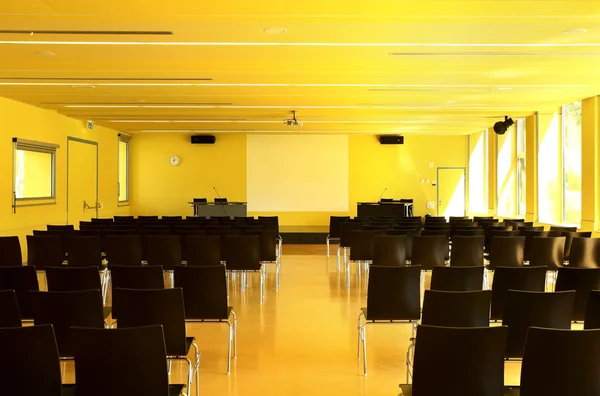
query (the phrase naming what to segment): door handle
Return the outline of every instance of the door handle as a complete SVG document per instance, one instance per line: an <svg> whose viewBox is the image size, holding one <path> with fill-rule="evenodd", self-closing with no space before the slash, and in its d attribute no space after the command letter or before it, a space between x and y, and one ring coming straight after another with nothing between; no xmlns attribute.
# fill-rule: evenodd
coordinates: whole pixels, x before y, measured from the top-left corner
<svg viewBox="0 0 600 396"><path fill-rule="evenodd" d="M84 212L86 209L90 209L94 210L102 208L99 202L96 202L94 206L91 206L87 203L88 202L84 200L83 202L83 206Z"/></svg>

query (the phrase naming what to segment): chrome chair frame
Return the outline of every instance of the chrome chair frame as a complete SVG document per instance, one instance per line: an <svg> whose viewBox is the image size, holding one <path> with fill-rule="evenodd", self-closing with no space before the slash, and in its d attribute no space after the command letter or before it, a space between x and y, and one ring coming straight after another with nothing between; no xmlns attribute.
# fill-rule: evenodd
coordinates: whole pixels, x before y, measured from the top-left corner
<svg viewBox="0 0 600 396"><path fill-rule="evenodd" d="M231 278L235 280L235 275L239 273L241 280L240 290L243 292L247 286L248 280L247 282L247 277L248 273L253 272L251 273L258 272L260 275L260 304L263 304L264 295L266 271L264 270L265 266L261 265L260 269L256 270L230 270L226 268L226 273L228 274L227 279L227 287L229 291L230 285L230 279L229 274L231 274Z"/></svg>

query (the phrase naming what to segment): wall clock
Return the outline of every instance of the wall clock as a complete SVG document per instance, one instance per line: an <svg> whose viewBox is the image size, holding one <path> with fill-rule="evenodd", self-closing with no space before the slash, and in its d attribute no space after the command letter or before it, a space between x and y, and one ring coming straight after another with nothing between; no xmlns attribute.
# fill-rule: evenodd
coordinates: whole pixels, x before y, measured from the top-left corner
<svg viewBox="0 0 600 396"><path fill-rule="evenodd" d="M179 165L180 161L179 157L175 155L174 155L169 158L169 164L174 167Z"/></svg>

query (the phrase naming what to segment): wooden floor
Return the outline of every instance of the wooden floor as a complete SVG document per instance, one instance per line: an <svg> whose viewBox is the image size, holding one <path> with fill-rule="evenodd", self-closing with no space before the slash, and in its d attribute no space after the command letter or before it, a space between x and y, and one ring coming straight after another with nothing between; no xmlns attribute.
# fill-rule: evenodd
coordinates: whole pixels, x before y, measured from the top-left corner
<svg viewBox="0 0 600 396"><path fill-rule="evenodd" d="M364 280L359 284L352 268L352 281L350 291L345 288L345 273L336 271L336 256L332 246L333 255L327 259L324 245L284 245L281 267L281 288L276 294L274 269L270 267L264 303L259 305L259 277L250 275L250 288L242 294L237 288L230 291L230 303L238 314L238 357L232 363L231 374L226 376L227 326L216 324L188 324L188 336L194 336L201 351L200 390L203 395L275 396L288 395L396 395L400 392L397 384L405 382L405 357L411 332L409 325L372 326L368 328L368 376L364 377L357 357L357 318L361 307L367 305ZM506 384L518 384L521 363L508 362L506 366ZM181 376L183 367L174 362L171 382L184 382ZM72 367L67 367L67 377L72 376Z"/></svg>

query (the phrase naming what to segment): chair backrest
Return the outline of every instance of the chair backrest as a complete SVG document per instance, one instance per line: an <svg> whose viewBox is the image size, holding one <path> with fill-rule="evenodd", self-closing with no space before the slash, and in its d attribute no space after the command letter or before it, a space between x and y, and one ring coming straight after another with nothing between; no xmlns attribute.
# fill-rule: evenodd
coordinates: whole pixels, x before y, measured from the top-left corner
<svg viewBox="0 0 600 396"><path fill-rule="evenodd" d="M117 222L131 222L135 221L135 220L134 216L114 216L114 221Z"/></svg>
<svg viewBox="0 0 600 396"><path fill-rule="evenodd" d="M504 392L504 354L507 332L506 327L460 328L425 326L418 326L417 332L414 362L412 396L454 395L502 396Z"/></svg>
<svg viewBox="0 0 600 396"><path fill-rule="evenodd" d="M330 239L339 239L340 237L340 224L345 221L350 220L350 216L330 216L329 235Z"/></svg>
<svg viewBox="0 0 600 396"><path fill-rule="evenodd" d="M39 290L38 280L36 270L33 266L22 266L18 267L0 267L0 290L14 290L16 294L22 319L32 319L32 310L30 292Z"/></svg>
<svg viewBox="0 0 600 396"><path fill-rule="evenodd" d="M5 236L0 238L0 266L19 266L23 265L22 254L19 238L16 236Z"/></svg>
<svg viewBox="0 0 600 396"><path fill-rule="evenodd" d="M193 202L196 203L207 203L207 198L193 198Z"/></svg>
<svg viewBox="0 0 600 396"><path fill-rule="evenodd" d="M157 325L163 325L167 356L187 356L185 320L183 293L181 287L172 289L139 290L127 289L114 289L113 296L113 311L118 317L117 324L119 328L124 328Z"/></svg>
<svg viewBox="0 0 600 396"><path fill-rule="evenodd" d="M142 266L142 243L140 235L122 235L120 236L107 236L106 243L106 257L109 267L116 265L121 266Z"/></svg>
<svg viewBox="0 0 600 396"><path fill-rule="evenodd" d="M452 238L452 248L450 264L452 266L483 266L484 244L485 240L484 236L456 236Z"/></svg>
<svg viewBox="0 0 600 396"><path fill-rule="evenodd" d="M46 275L48 291L72 291L91 290L95 289L100 290L102 289L98 267L91 266L93 267L78 267L72 268L66 267L46 267Z"/></svg>
<svg viewBox="0 0 600 396"><path fill-rule="evenodd" d="M214 198L214 203L227 203L228 201L228 199L226 198Z"/></svg>
<svg viewBox="0 0 600 396"><path fill-rule="evenodd" d="M99 236L69 236L67 240L68 266L73 267L82 267L95 266L99 269L102 265L102 256L101 258L102 248Z"/></svg>
<svg viewBox="0 0 600 396"><path fill-rule="evenodd" d="M11 327L21 327L22 323L21 318L19 307L15 291L13 290L0 290L0 328Z"/></svg>
<svg viewBox="0 0 600 396"><path fill-rule="evenodd" d="M224 250L227 270L245 270L256 271L261 268L260 257L260 248L259 237L254 235L234 236L225 236L224 242L225 252Z"/></svg>
<svg viewBox="0 0 600 396"><path fill-rule="evenodd" d="M506 295L506 299L502 321L502 324L508 327L506 358L523 358L523 352L528 329L533 326L549 328L566 329L571 329L571 318L575 296L575 291L551 292L538 292L509 290Z"/></svg>
<svg viewBox="0 0 600 396"><path fill-rule="evenodd" d="M179 266L175 267L174 276L174 286L183 290L185 313L186 319L201 319L226 320L228 316L226 271L223 265L199 267L189 267Z"/></svg>
<svg viewBox="0 0 600 396"><path fill-rule="evenodd" d="M164 283L163 270L162 266L143 266L138 267L126 266L111 266L111 281L113 289L119 288L126 289L160 289L164 288Z"/></svg>
<svg viewBox="0 0 600 396"><path fill-rule="evenodd" d="M189 235L185 237L185 245L186 251L185 255L188 266L209 266L220 265L221 261L221 250L219 236L215 235L202 236L200 235Z"/></svg>
<svg viewBox="0 0 600 396"><path fill-rule="evenodd" d="M165 221L177 221L182 220L182 216L162 216L162 220Z"/></svg>
<svg viewBox="0 0 600 396"><path fill-rule="evenodd" d="M414 236L413 240L411 264L421 266L423 270L430 270L435 266L441 266L445 264L445 260L449 253L449 239L445 236L422 236Z"/></svg>
<svg viewBox="0 0 600 396"><path fill-rule="evenodd" d="M525 236L525 242L524 261L531 261L535 255L533 251L533 239L536 237L548 237L552 236L552 232L548 231L526 229L528 230L520 229L521 236ZM564 254L564 244L562 245L563 250L562 254Z"/></svg>
<svg viewBox="0 0 600 396"><path fill-rule="evenodd" d="M145 253L143 256L147 262L148 265L161 265L165 271L173 270L176 265L181 265L182 261L181 244L181 236L163 235L150 235L144 237L145 241L144 246Z"/></svg>
<svg viewBox="0 0 600 396"><path fill-rule="evenodd" d="M402 235L377 235L374 237L373 250L373 265L386 266L406 266L406 247L405 245L407 236Z"/></svg>
<svg viewBox="0 0 600 396"><path fill-rule="evenodd" d="M506 295L509 290L518 290L544 292L545 288L547 267L497 267L494 273L492 288L491 317L492 320L502 320L504 310Z"/></svg>
<svg viewBox="0 0 600 396"><path fill-rule="evenodd" d="M549 270L556 270L563 266L564 258L565 237L557 237L546 236L542 237L533 237L531 243L530 255L529 260L529 265L534 266L547 266Z"/></svg>
<svg viewBox="0 0 600 396"><path fill-rule="evenodd" d="M75 373L77 380L77 395L87 396L122 395L169 396L168 371L162 326L145 326L125 329L93 329L76 327L72 329L75 358Z"/></svg>
<svg viewBox="0 0 600 396"><path fill-rule="evenodd" d="M558 232L559 234L563 232L577 232L577 227L575 226L571 227L567 226L551 226L550 229L550 231Z"/></svg>
<svg viewBox="0 0 600 396"><path fill-rule="evenodd" d="M586 305L584 321L584 329L600 329L600 290L593 290L589 292Z"/></svg>
<svg viewBox="0 0 600 396"><path fill-rule="evenodd" d="M456 267L434 266L432 270L431 283L430 290L453 291L473 291L482 290L483 286L484 270L483 265L476 267Z"/></svg>
<svg viewBox="0 0 600 396"><path fill-rule="evenodd" d="M573 310L573 315L571 320L576 321L583 321L585 318L586 305L589 294L592 290L600 290L600 268L574 268L564 267L558 269L558 273L555 288L556 291L576 290L576 295Z"/></svg>
<svg viewBox="0 0 600 396"><path fill-rule="evenodd" d="M437 223L435 224L443 223L443 224L447 223L446 218L442 216L425 216L424 219L424 223L426 224Z"/></svg>
<svg viewBox="0 0 600 396"><path fill-rule="evenodd" d="M520 236L506 237L493 237L493 241L489 257L490 264L489 262L490 269L494 269L498 266L509 267L523 267L525 242L525 237Z"/></svg>
<svg viewBox="0 0 600 396"><path fill-rule="evenodd" d="M350 261L373 261L374 238L382 233L380 230L353 230L350 234Z"/></svg>
<svg viewBox="0 0 600 396"><path fill-rule="evenodd" d="M569 267L590 268L600 268L600 238L573 237L572 241L569 259Z"/></svg>
<svg viewBox="0 0 600 396"><path fill-rule="evenodd" d="M483 225L485 237L485 248L488 253L490 252L492 245L492 239L494 235L493 233L500 231L511 231L513 226L507 226L502 223L484 223Z"/></svg>
<svg viewBox="0 0 600 396"><path fill-rule="evenodd" d="M71 327L75 326L97 328L104 328L104 321L102 299L100 290L87 290L85 291L63 292L41 292L37 291L31 292L34 311L34 324L39 325L52 324L56 335L56 339L60 357L72 357L73 353L71 333Z"/></svg>
<svg viewBox="0 0 600 396"><path fill-rule="evenodd" d="M72 225L47 225L47 230L50 231L70 232L74 231L74 226Z"/></svg>
<svg viewBox="0 0 600 396"><path fill-rule="evenodd" d="M138 216L137 219L139 221L155 221L159 220L159 216L157 215L151 215L147 216Z"/></svg>
<svg viewBox="0 0 600 396"><path fill-rule="evenodd" d="M351 233L352 231L361 229L363 222L359 221L355 221L347 220L339 223L340 231L340 244L339 242L340 247L350 247L351 241Z"/></svg>
<svg viewBox="0 0 600 396"><path fill-rule="evenodd" d="M528 332L521 370L520 396L557 395L600 395L600 382L597 374L600 370L600 330L586 330L582 331L562 330L533 327Z"/></svg>
<svg viewBox="0 0 600 396"><path fill-rule="evenodd" d="M367 298L367 320L418 320L420 317L420 284L421 269L419 266L401 267L393 267L377 266L371 265L369 274Z"/></svg>
<svg viewBox="0 0 600 396"><path fill-rule="evenodd" d="M544 230L544 226L527 226L519 225L518 228L521 234L521 236L526 236L526 233L531 232L543 232Z"/></svg>
<svg viewBox="0 0 600 396"><path fill-rule="evenodd" d="M60 363L53 329L51 325L40 326L11 328L0 328L0 345L2 345L2 357L0 361L0 391L3 395L20 396L38 395L43 396L61 396L62 392Z"/></svg>
<svg viewBox="0 0 600 396"><path fill-rule="evenodd" d="M452 292L450 291L426 290L424 296L421 324L425 325L449 327L489 327L489 315L491 299L491 291L489 290Z"/></svg>
<svg viewBox="0 0 600 396"><path fill-rule="evenodd" d="M60 235L27 235L28 260L27 261L28 265L33 266L38 270L42 270L47 266L61 266L63 262L64 256L62 244L62 239Z"/></svg>
<svg viewBox="0 0 600 396"><path fill-rule="evenodd" d="M554 231L555 235L553 236L563 236L566 238L565 243L564 256L564 260L569 261L570 259L570 255L573 238L577 237L586 238L591 238L592 234L592 231L582 232L567 232L563 231L563 232Z"/></svg>

